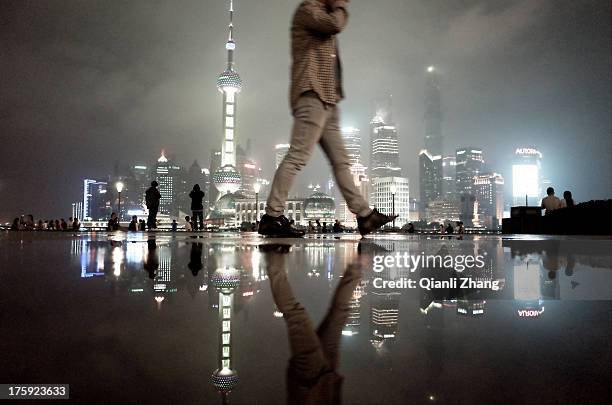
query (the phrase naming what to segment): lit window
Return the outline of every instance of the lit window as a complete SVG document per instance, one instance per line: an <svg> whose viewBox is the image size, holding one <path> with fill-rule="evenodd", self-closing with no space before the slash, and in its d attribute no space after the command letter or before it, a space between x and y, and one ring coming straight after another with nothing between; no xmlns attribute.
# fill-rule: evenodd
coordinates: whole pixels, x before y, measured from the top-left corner
<svg viewBox="0 0 612 405"><path fill-rule="evenodd" d="M227 104L226 107L226 114L230 115L234 115L234 105L232 104Z"/></svg>
<svg viewBox="0 0 612 405"><path fill-rule="evenodd" d="M229 140L233 140L234 138L234 130L230 128L226 128L226 139Z"/></svg>
<svg viewBox="0 0 612 405"><path fill-rule="evenodd" d="M232 117L226 117L226 127L229 128L233 128L234 126L234 118Z"/></svg>
<svg viewBox="0 0 612 405"><path fill-rule="evenodd" d="M226 101L230 103L233 103L234 101L234 92L229 92L225 93L227 94L227 99Z"/></svg>

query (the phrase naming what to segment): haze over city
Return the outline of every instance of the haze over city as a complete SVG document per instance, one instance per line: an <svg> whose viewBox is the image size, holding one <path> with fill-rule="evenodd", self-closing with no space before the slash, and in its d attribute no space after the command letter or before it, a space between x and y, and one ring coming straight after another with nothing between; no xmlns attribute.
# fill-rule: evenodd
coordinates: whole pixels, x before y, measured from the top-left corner
<svg viewBox="0 0 612 405"><path fill-rule="evenodd" d="M423 147L426 67L434 64L440 73L445 154L453 154L456 147L480 146L490 167L510 180L512 154L517 147L537 147L543 154L543 174L558 190L571 189L577 201L608 198L612 195L610 1L557 2L550 0L497 1L413 1L389 0L375 2L351 1L349 28L339 36L346 98L341 104L344 125L361 128L363 143L362 155L367 157L369 122L374 114L374 99L392 95L394 120L397 126L403 175L410 179L410 196L418 196L418 153ZM211 150L221 148L221 96L216 87L217 76L225 67L227 31L227 1L117 2L118 1L0 2L0 76L0 136L5 146L0 165L0 220L5 221L25 212L41 216L68 216L71 202L81 199L83 179L109 175L117 160L121 167L139 163L153 164L162 150L186 167L196 160L207 168ZM255 157L269 179L274 174L273 147L289 140L291 118L288 103L289 69L289 23L298 1L236 0L236 66L244 83L238 107L237 142L243 145L250 138ZM319 151L314 161L301 176L297 188L315 179L323 185L330 173Z"/></svg>

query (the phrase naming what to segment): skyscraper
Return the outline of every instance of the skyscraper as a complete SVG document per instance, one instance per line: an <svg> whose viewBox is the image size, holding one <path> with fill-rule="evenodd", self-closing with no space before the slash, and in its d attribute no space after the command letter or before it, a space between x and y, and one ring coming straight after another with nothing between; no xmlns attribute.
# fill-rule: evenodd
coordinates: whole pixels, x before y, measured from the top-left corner
<svg viewBox="0 0 612 405"><path fill-rule="evenodd" d="M464 147L456 150L456 179L457 191L461 206L460 220L464 222L465 226L473 226L474 210L476 199L474 192L474 180L476 176L482 173L484 164L484 160L481 148L473 147Z"/></svg>
<svg viewBox="0 0 612 405"><path fill-rule="evenodd" d="M217 88L223 95L222 125L223 131L223 140L221 152L221 166L213 173L213 183L221 195L228 193L234 193L240 188L241 182L240 174L236 168L235 137L236 119L236 112L237 94L242 90L242 80L234 68L234 53L236 46L233 35L233 0L229 0L229 36L225 47L227 51L227 65L226 70L219 75L217 82Z"/></svg>
<svg viewBox="0 0 612 405"><path fill-rule="evenodd" d="M154 178L159 184L159 189L161 196L159 209L161 214L177 215L179 210L178 203L181 199L177 197L183 188L183 175L181 167L175 164L166 157L163 149L161 154L155 166Z"/></svg>
<svg viewBox="0 0 612 405"><path fill-rule="evenodd" d="M110 199L107 194L108 182L90 179L84 179L83 204L83 220L105 220L110 216L111 206Z"/></svg>
<svg viewBox="0 0 612 405"><path fill-rule="evenodd" d="M442 176L441 195L445 198L453 198L456 194L456 160L455 156L447 156L442 159Z"/></svg>
<svg viewBox="0 0 612 405"><path fill-rule="evenodd" d="M434 66L427 67L426 84L426 108L424 117L425 131L425 148L432 156L442 155L443 151L442 144L442 117L441 100L439 84L438 73Z"/></svg>
<svg viewBox="0 0 612 405"><path fill-rule="evenodd" d="M483 153L481 148L473 147L464 147L456 150L456 178L457 192L460 194L473 194L474 177L482 172L484 163Z"/></svg>
<svg viewBox="0 0 612 405"><path fill-rule="evenodd" d="M373 180L378 177L397 177L401 176L401 168L399 162L399 145L396 127L392 122L391 107L390 99L383 102L378 102L376 106L376 111L375 115L371 121L370 158L370 178Z"/></svg>
<svg viewBox="0 0 612 405"><path fill-rule="evenodd" d="M426 73L426 85L424 121L425 131L424 144L425 148L419 154L420 216L427 221L430 211L428 206L436 200L443 197L451 198L455 191L454 184L450 185L450 179L454 179L454 171L455 167L452 161L447 159L443 163L442 156L443 151L442 142L442 118L441 99L437 69L433 66L428 66Z"/></svg>
<svg viewBox="0 0 612 405"><path fill-rule="evenodd" d="M395 221L395 225L399 227L409 222L409 211L410 207L409 190L409 179L401 177L380 177L373 180L372 188L373 190L373 197L372 204L382 213L389 215L395 214L399 216Z"/></svg>
<svg viewBox="0 0 612 405"><path fill-rule="evenodd" d="M341 131L347 153L349 157L350 165L360 164L361 160L361 140L360 131L358 128L350 127L343 127Z"/></svg>
<svg viewBox="0 0 612 405"><path fill-rule="evenodd" d="M479 205L479 213L482 217L480 223L485 227L489 229L497 229L501 223L501 218L503 217L504 203L504 180L500 173L487 173L475 176L474 181L474 192Z"/></svg>
<svg viewBox="0 0 612 405"><path fill-rule="evenodd" d="M433 156L426 150L422 150L419 154L419 173L420 199L421 215L422 219L426 219L428 205L435 200L441 197L442 191L442 172L443 168L442 163L442 159L440 155Z"/></svg>

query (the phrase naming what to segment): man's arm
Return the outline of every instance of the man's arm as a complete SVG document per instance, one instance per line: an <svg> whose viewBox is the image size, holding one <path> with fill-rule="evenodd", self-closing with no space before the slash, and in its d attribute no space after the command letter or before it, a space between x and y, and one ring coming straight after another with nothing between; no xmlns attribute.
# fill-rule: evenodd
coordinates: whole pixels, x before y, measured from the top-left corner
<svg viewBox="0 0 612 405"><path fill-rule="evenodd" d="M307 29L329 35L336 35L346 27L348 16L347 8L348 0L336 0L332 7L332 11L328 12L314 4L307 4L300 9L298 19Z"/></svg>

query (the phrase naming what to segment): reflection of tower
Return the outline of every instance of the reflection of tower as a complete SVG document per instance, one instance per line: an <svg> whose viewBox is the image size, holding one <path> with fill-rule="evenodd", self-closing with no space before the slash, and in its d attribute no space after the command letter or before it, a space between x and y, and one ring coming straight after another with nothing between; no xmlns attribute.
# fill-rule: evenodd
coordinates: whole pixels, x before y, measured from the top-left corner
<svg viewBox="0 0 612 405"><path fill-rule="evenodd" d="M219 191L221 195L228 193L233 193L237 191L241 184L241 178L239 173L236 169L236 158L234 136L235 138L236 102L237 95L241 90L242 86L242 82L240 77L234 69L234 52L236 45L233 35L233 0L229 1L229 36L226 44L227 56L227 65L226 70L219 75L217 82L217 88L223 95L223 110L222 114L223 142L221 152L221 166L213 173L213 181L215 186Z"/></svg>
<svg viewBox="0 0 612 405"><path fill-rule="evenodd" d="M211 377L211 382L224 398L239 382L237 371L232 368L232 317L234 294L235 289L240 285L240 272L234 268L229 266L225 266L217 269L211 279L211 284L215 287L219 294L219 314L218 319L219 341L219 353L218 367L213 373Z"/></svg>

